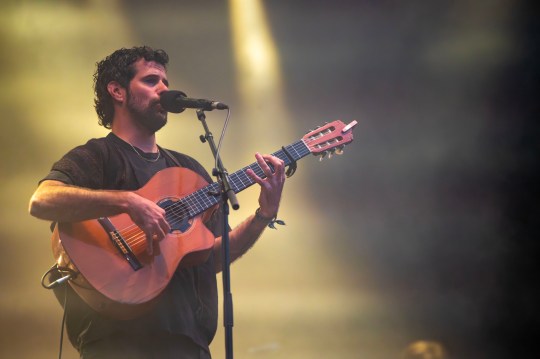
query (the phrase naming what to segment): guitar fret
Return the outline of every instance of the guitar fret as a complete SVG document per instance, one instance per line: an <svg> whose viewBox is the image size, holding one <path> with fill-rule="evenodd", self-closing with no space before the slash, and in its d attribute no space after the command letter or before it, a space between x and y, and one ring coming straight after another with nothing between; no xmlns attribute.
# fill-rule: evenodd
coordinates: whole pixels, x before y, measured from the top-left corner
<svg viewBox="0 0 540 359"><path fill-rule="evenodd" d="M240 191L240 187L238 183L236 181L232 180L230 181L234 192L237 193ZM238 177L240 180L242 185L244 185L244 183L242 179L241 179L239 175Z"/></svg>
<svg viewBox="0 0 540 359"><path fill-rule="evenodd" d="M217 183L213 183L201 189L186 197L190 199L192 205L189 206L190 212L190 217L193 217L211 207L218 203L217 197L210 194L210 193L214 193L217 191L218 187Z"/></svg>
<svg viewBox="0 0 540 359"><path fill-rule="evenodd" d="M237 193L255 183L249 178L245 172L248 168L252 169L256 175L262 178L267 178L261 167L256 162L236 172L230 176L231 181L234 183L233 190ZM310 153L309 149L302 140L285 147L287 151L295 161L305 156ZM285 166L291 165L291 160L287 154L281 149L272 154L275 156L284 161Z"/></svg>
<svg viewBox="0 0 540 359"><path fill-rule="evenodd" d="M302 158L303 156L297 149L295 146L292 146L292 150L294 150L294 151L298 157L298 158ZM306 148L305 146L304 144L304 148Z"/></svg>

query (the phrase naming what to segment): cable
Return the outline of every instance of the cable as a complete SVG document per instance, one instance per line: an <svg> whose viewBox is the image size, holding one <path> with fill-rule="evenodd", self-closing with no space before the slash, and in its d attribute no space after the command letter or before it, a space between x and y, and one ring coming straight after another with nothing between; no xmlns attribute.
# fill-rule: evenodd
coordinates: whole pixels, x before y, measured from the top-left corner
<svg viewBox="0 0 540 359"><path fill-rule="evenodd" d="M68 299L67 290L67 286L64 286L64 304L63 308L64 310L62 318L61 327L60 337L59 346L59 354L58 359L62 359L63 345L63 339L64 335L65 323L67 315L67 308L66 310Z"/></svg>
<svg viewBox="0 0 540 359"><path fill-rule="evenodd" d="M227 128L230 120L231 111L228 107L227 109L227 113L226 118L218 143L215 158L215 168L219 168L218 163L220 159L220 154L222 143L224 139Z"/></svg>
<svg viewBox="0 0 540 359"><path fill-rule="evenodd" d="M51 268L44 273L41 279L41 285L46 289L53 289L62 284L66 282L70 279L75 279L79 273L69 268L65 267L60 267L55 263ZM47 285L45 282L47 279L49 282Z"/></svg>
<svg viewBox="0 0 540 359"><path fill-rule="evenodd" d="M44 288L49 289L54 289L60 285L64 285L63 314L61 323L61 327L59 347L59 354L58 358L61 359L63 350L63 346L64 332L67 314L68 296L68 289L66 285L68 280L76 277L79 274L73 270L69 268L63 267L59 267L58 264L54 264L51 268L44 273L41 279L41 284Z"/></svg>

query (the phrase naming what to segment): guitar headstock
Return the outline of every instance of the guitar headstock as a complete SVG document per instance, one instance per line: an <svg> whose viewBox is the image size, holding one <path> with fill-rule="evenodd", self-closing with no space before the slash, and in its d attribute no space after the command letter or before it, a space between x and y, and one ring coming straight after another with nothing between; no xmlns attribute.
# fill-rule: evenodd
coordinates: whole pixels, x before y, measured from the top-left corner
<svg viewBox="0 0 540 359"><path fill-rule="evenodd" d="M343 147L353 141L353 133L352 129L357 125L357 121L353 121L346 125L342 121L336 120L309 132L301 138L302 139L312 154L320 156L321 161L325 156L331 157L334 153L339 155L343 153Z"/></svg>

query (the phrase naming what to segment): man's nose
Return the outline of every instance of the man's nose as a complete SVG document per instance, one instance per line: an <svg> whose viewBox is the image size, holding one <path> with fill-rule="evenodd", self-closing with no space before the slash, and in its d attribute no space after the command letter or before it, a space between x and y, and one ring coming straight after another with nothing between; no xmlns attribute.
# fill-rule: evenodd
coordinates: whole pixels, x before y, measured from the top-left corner
<svg viewBox="0 0 540 359"><path fill-rule="evenodd" d="M159 94L164 91L168 91L168 86L165 82L161 81L160 82L160 83L158 87L158 94Z"/></svg>

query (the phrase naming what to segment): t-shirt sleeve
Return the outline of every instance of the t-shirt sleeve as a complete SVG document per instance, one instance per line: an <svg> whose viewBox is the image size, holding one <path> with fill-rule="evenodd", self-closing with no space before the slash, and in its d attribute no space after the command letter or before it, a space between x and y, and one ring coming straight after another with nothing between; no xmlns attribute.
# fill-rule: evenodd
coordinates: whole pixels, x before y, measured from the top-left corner
<svg viewBox="0 0 540 359"><path fill-rule="evenodd" d="M47 180L57 180L69 184L81 187L96 189L103 188L104 178L104 159L106 155L106 147L97 140L90 140L85 145L79 146L71 150L58 161L54 163L50 172L42 181Z"/></svg>
<svg viewBox="0 0 540 359"><path fill-rule="evenodd" d="M54 180L62 182L66 184L73 184L69 176L68 176L63 172L55 170L52 169L46 177L41 180L40 179L40 183L46 180Z"/></svg>

